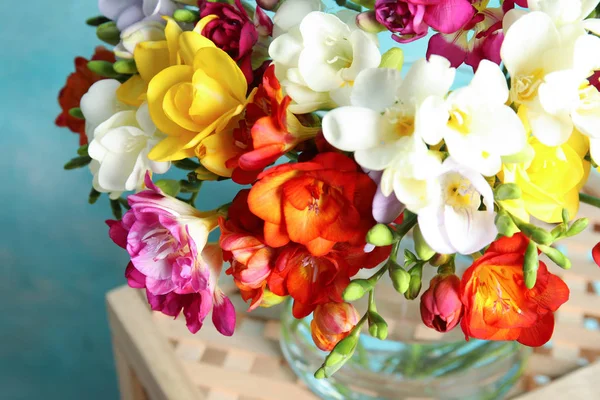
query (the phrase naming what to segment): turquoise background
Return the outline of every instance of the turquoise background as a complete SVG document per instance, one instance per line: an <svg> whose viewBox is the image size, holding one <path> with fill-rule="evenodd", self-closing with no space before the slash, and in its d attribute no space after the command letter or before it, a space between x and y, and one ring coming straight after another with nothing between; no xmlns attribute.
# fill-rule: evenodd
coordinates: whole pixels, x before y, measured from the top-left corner
<svg viewBox="0 0 600 400"><path fill-rule="evenodd" d="M2 195L0 199L0 220L2 231L0 245L0 398L13 400L38 398L53 399L114 399L118 397L104 299L106 291L125 283L123 273L127 260L125 252L114 245L108 237L104 220L111 217L107 198L103 197L94 205L86 204L92 176L86 168L64 172L62 165L76 154L78 136L53 124L60 110L55 99L67 76L74 69L73 60L78 55L89 58L98 42L93 28L84 25L85 18L98 14L96 0L70 0L52 1L32 0L26 3L11 2L12 8L4 7L0 34L3 40L0 72L0 98ZM209 183L203 190L208 196L200 196L200 207L207 209L231 200L237 188L232 184L220 183L218 188ZM425 40L406 48L408 59L424 55ZM389 47L393 41L385 38L381 47Z"/></svg>

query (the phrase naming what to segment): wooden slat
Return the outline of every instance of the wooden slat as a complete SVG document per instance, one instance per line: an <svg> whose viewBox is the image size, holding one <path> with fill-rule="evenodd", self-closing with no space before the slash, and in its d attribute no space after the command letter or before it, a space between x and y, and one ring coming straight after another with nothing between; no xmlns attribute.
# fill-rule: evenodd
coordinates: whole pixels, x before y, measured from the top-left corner
<svg viewBox="0 0 600 400"><path fill-rule="evenodd" d="M153 323L148 307L142 300L136 291L126 287L122 287L107 293L108 317L115 344L132 368L152 400L204 400L203 396L188 377L187 372L176 357L173 348L169 344L165 337L161 336Z"/></svg>
<svg viewBox="0 0 600 400"><path fill-rule="evenodd" d="M600 398L600 379L597 378L600 376L600 362L586 367L582 368L572 373L560 378L549 384L535 391L520 396L514 400L542 400L557 399L580 400L594 400Z"/></svg>

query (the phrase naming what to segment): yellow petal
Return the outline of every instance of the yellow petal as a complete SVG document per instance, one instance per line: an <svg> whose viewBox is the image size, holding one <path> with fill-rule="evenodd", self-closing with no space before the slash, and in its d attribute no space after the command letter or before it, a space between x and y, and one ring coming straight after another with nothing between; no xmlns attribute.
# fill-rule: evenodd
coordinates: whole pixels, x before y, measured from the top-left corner
<svg viewBox="0 0 600 400"><path fill-rule="evenodd" d="M214 20L220 18L216 15L208 15L200 20L196 25L193 30L195 32L201 35L203 30L206 26L209 23Z"/></svg>
<svg viewBox="0 0 600 400"><path fill-rule="evenodd" d="M236 101L242 103L246 100L247 83L243 73L233 59L226 53L220 49L213 47L208 47L198 50L194 58L193 66L195 70L202 70L210 77L221 84Z"/></svg>
<svg viewBox="0 0 600 400"><path fill-rule="evenodd" d="M182 127L170 119L165 112L163 108L164 98L172 87L181 83L191 82L193 72L192 67L181 65L179 66L172 66L160 72L153 78L148 87L147 96L151 118L159 130L170 136L184 136L188 137L196 135L195 133Z"/></svg>
<svg viewBox="0 0 600 400"><path fill-rule="evenodd" d="M167 137L157 144L150 152L148 156L151 160L159 162L178 160L186 158L193 157L194 153L193 149L183 149L183 142L180 137Z"/></svg>
<svg viewBox="0 0 600 400"><path fill-rule="evenodd" d="M226 177L230 177L234 168L227 168L225 164L230 159L234 157L240 153L241 149L236 146L233 137L233 130L229 129L209 136L203 140L197 148L196 154L202 165L210 171L218 175Z"/></svg>
<svg viewBox="0 0 600 400"><path fill-rule="evenodd" d="M166 94L163 101L163 111L169 119L178 125L190 131L198 132L204 129L206 126L195 122L190 116L189 110L194 100L194 89L192 83L188 82L179 83L171 87Z"/></svg>
<svg viewBox="0 0 600 400"><path fill-rule="evenodd" d="M141 77L140 75L134 75L124 83L118 88L116 93L119 101L128 105L138 107L142 104L146 97L146 93L148 85Z"/></svg>
<svg viewBox="0 0 600 400"><path fill-rule="evenodd" d="M232 98L224 87L217 81L209 76L202 70L195 70L192 80L194 89L194 97L189 112L193 119L200 124L207 125L213 122L221 116L240 104L233 98Z"/></svg>
<svg viewBox="0 0 600 400"><path fill-rule="evenodd" d="M198 51L203 48L216 48L213 42L207 38L195 32L191 32L187 31L182 33L179 37L179 52L181 57L184 64L189 65L193 65L195 56Z"/></svg>
<svg viewBox="0 0 600 400"><path fill-rule="evenodd" d="M179 64L178 60L179 44L179 37L183 31L182 30L174 19L169 17L163 17L167 20L167 24L165 28L165 33L169 54L170 65L175 65Z"/></svg>
<svg viewBox="0 0 600 400"><path fill-rule="evenodd" d="M169 53L166 41L150 41L137 44L134 51L134 57L138 71L143 80L149 83L156 74L170 66Z"/></svg>

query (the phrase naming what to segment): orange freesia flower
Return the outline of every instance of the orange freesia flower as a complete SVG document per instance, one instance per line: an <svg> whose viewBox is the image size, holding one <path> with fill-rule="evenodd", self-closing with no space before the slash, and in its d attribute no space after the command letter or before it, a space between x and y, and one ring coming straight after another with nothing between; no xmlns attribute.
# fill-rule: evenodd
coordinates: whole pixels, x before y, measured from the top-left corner
<svg viewBox="0 0 600 400"><path fill-rule="evenodd" d="M346 244L338 244L331 252L323 256L316 256L310 253L304 246L288 245L283 248L269 277L268 282L269 289L278 296L285 296L289 295L294 299L293 314L295 318L302 318L310 314L318 305L330 302L343 302L342 295L344 289L348 286L351 277L355 275L361 268L373 268L385 260L390 255L390 247L378 247L369 253L365 253L362 246L350 246Z"/></svg>
<svg viewBox="0 0 600 400"><path fill-rule="evenodd" d="M322 256L326 254L339 242L348 242L353 245L364 243L366 233L374 224L371 214L371 205L376 189L375 183L364 173L359 171L356 163L346 156L336 153L325 153L317 155L312 161L274 167L262 173L250 192L248 199L250 211L264 221L264 235L265 243L272 247L282 247L291 241L304 245L313 256Z"/></svg>
<svg viewBox="0 0 600 400"><path fill-rule="evenodd" d="M357 311L352 304L346 303L337 303L332 302L317 306L314 312L313 319L311 322L311 333L313 340L319 349L326 351L331 351L339 341L348 336L351 331L359 321L360 317Z"/></svg>
<svg viewBox="0 0 600 400"><path fill-rule="evenodd" d="M85 120L74 117L68 113L71 108L79 107L81 98L88 90L93 83L104 78L87 69L88 60L82 57L77 57L75 60L75 71L68 76L65 86L59 91L58 101L62 111L55 120L56 125L60 127L67 127L73 132L79 134L79 144L83 145L87 143L87 137L85 131ZM115 57L112 51L110 51L99 45L95 50L92 60L99 60L111 62L115 62Z"/></svg>
<svg viewBox="0 0 600 400"><path fill-rule="evenodd" d="M233 140L237 149L237 154L226 162L226 167L234 168L232 179L236 182L242 184L252 183L263 169L274 162L287 152L295 148L298 144L315 136L320 128L303 126L297 116L287 110L292 98L283 95L282 88L274 73L274 65L270 65L265 71L262 82L258 89L252 102L248 104L244 118L239 123L239 127L233 131Z"/></svg>
<svg viewBox="0 0 600 400"><path fill-rule="evenodd" d="M519 232L511 238L504 237L491 244L486 253L469 267L463 276L461 284L461 299L466 309L460 326L467 337L491 340L516 340L525 345L537 347L543 345L551 338L554 327L554 312L569 298L569 289L560 278L550 273L543 262L539 263L536 285L530 290L525 285L523 271L524 253L529 240Z"/></svg>

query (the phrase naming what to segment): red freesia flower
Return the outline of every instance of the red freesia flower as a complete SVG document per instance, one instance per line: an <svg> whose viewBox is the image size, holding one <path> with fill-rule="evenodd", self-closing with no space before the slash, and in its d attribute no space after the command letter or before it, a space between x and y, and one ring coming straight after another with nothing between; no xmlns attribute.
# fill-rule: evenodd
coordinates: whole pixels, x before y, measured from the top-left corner
<svg viewBox="0 0 600 400"><path fill-rule="evenodd" d="M348 242L353 245L363 244L366 233L375 224L371 214L371 205L376 189L376 184L364 173L358 170L357 164L349 158L339 153L324 153L318 155L311 161L274 167L262 173L250 192L248 202L251 212L265 221L264 228L265 243L274 248L285 246L291 241L306 246L309 252L316 256L324 256L338 243Z"/></svg>
<svg viewBox="0 0 600 400"><path fill-rule="evenodd" d="M326 351L331 351L339 341L348 336L351 331L359 321L360 317L357 311L352 304L346 303L338 303L330 302L316 307L311 324L311 333L313 340L319 349Z"/></svg>
<svg viewBox="0 0 600 400"><path fill-rule="evenodd" d="M274 73L275 68L273 64L266 69L263 78L262 83L259 87L252 103L247 106L245 117L234 132L233 139L239 150L237 154L226 162L226 166L234 169L232 178L236 183L245 184L254 182L262 170L302 142L315 136L319 129L303 126L298 118L287 110L292 98L283 95L282 88Z"/></svg>
<svg viewBox="0 0 600 400"><path fill-rule="evenodd" d="M535 286L529 290L525 285L523 271L524 253L529 240L519 232L511 238L504 237L491 244L484 256L475 261L466 271L461 282L461 298L465 308L461 327L467 338L471 337L490 340L515 340L527 346L541 346L551 338L554 327L554 312L569 298L569 289L560 278L550 273L544 263L540 262Z"/></svg>
<svg viewBox="0 0 600 400"><path fill-rule="evenodd" d="M385 260L390 255L390 247L378 247L369 253L365 253L362 246L355 247L338 243L334 249L324 256L316 256L310 253L304 246L294 245L288 245L283 248L269 277L268 282L269 289L278 296L285 296L289 295L294 299L293 314L296 318L302 318L310 314L318 305L330 302L343 302L342 293L349 283L351 278L362 268L373 268Z"/></svg>
<svg viewBox="0 0 600 400"><path fill-rule="evenodd" d="M85 133L85 120L74 117L68 113L71 108L79 107L81 98L88 90L93 83L104 78L94 73L87 68L88 60L82 57L77 57L75 60L75 72L70 74L67 79L65 86L59 91L58 101L62 111L55 120L56 125L60 127L67 127L73 132L79 134L79 144L83 145L87 143L87 137ZM115 58L114 53L99 45L95 50L92 60L101 60L111 62L115 62Z"/></svg>
<svg viewBox="0 0 600 400"><path fill-rule="evenodd" d="M237 62L245 76L248 83L253 82L252 56L253 50L260 38L271 36L273 27L273 23L260 7L256 6L255 17L255 22L250 19L240 0L236 0L234 5L223 2L212 2L201 0L197 3L200 9L200 17L215 16L203 28L201 34L215 43L215 45L226 52Z"/></svg>

